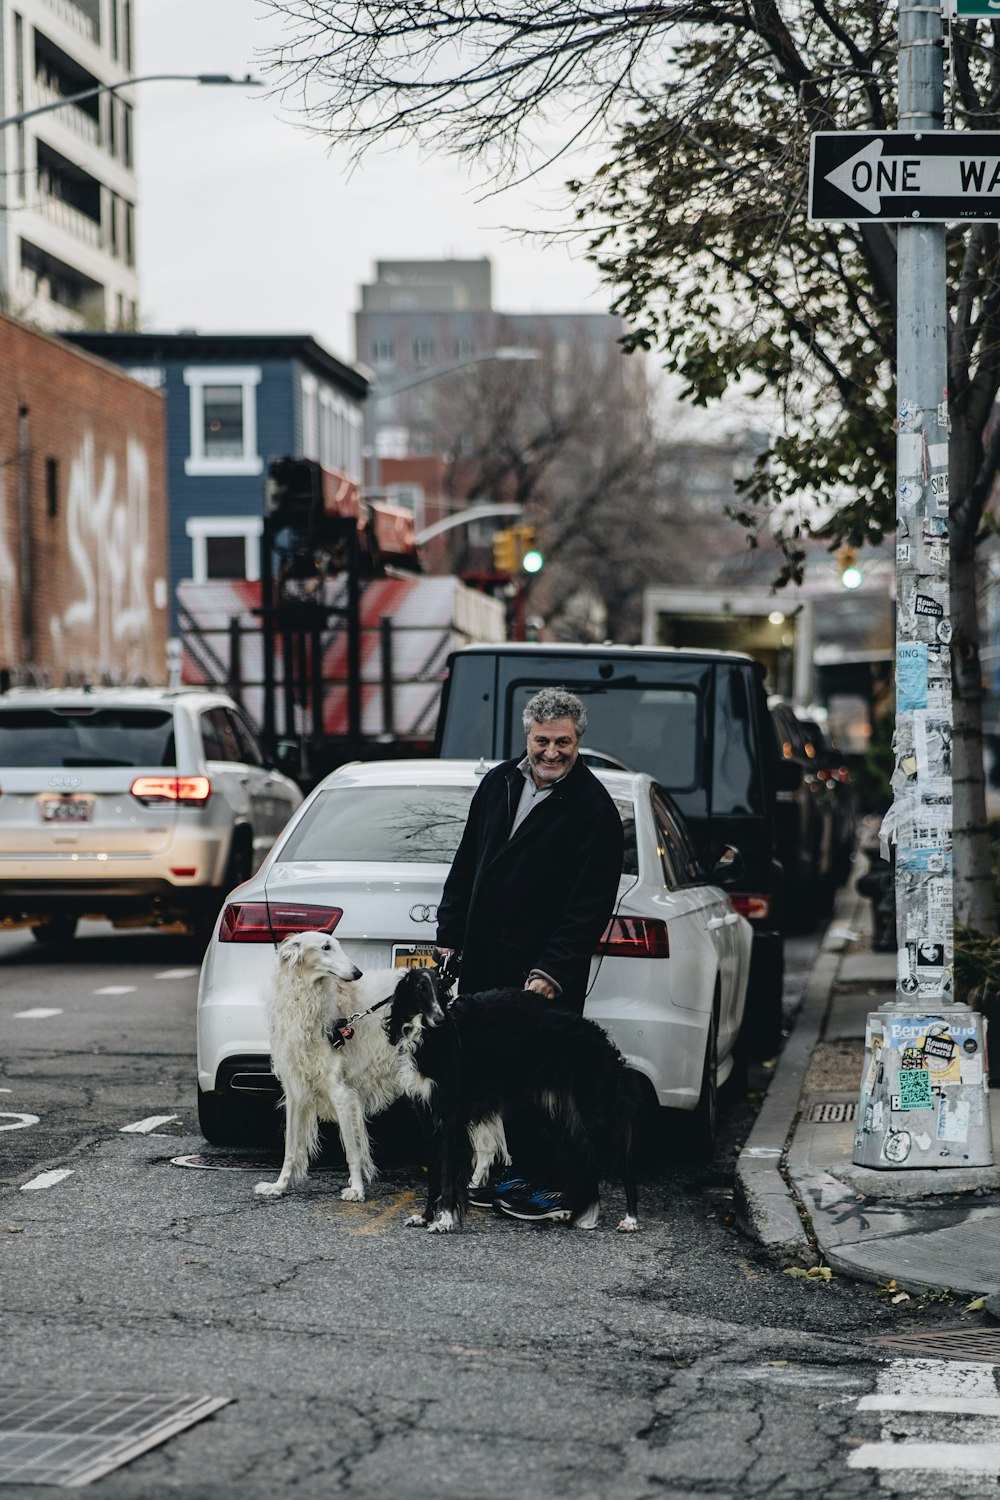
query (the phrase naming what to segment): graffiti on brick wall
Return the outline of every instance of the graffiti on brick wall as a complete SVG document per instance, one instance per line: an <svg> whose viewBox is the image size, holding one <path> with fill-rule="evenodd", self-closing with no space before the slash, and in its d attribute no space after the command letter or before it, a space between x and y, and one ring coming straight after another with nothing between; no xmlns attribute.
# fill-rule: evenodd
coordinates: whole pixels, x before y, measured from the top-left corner
<svg viewBox="0 0 1000 1500"><path fill-rule="evenodd" d="M127 443L124 482L119 480L119 467L114 455L106 453L99 467L92 433L87 433L70 467L66 503L66 546L76 592L67 608L52 615L49 623L56 659L79 653L78 639L92 661L95 655L102 668L116 676L129 663L130 648L148 649L153 615L149 528L150 488L148 456L143 446L131 437Z"/></svg>

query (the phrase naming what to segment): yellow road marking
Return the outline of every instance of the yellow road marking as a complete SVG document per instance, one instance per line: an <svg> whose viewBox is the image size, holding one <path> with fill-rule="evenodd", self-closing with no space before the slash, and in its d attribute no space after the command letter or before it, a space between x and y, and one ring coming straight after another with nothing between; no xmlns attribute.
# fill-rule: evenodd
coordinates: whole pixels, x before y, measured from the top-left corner
<svg viewBox="0 0 1000 1500"><path fill-rule="evenodd" d="M345 1202L336 1207L319 1211L319 1216L329 1219L355 1221L344 1224L347 1233L360 1236L385 1233L391 1221L403 1213L413 1213L422 1197L413 1190L395 1194L381 1209L377 1205Z"/></svg>

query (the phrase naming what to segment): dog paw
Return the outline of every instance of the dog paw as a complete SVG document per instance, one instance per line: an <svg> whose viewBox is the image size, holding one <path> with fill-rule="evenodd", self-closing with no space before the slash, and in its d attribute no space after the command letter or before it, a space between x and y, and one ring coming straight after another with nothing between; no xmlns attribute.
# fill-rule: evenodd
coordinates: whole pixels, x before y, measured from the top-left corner
<svg viewBox="0 0 1000 1500"><path fill-rule="evenodd" d="M638 1223L636 1219L627 1214L620 1223L616 1226L619 1233L634 1233L638 1231Z"/></svg>
<svg viewBox="0 0 1000 1500"><path fill-rule="evenodd" d="M257 1195L266 1196L280 1196L284 1194L285 1188L276 1182L260 1182L256 1184L254 1191Z"/></svg>
<svg viewBox="0 0 1000 1500"><path fill-rule="evenodd" d="M427 1227L428 1222L422 1214L414 1214L405 1219L405 1227L423 1228Z"/></svg>
<svg viewBox="0 0 1000 1500"><path fill-rule="evenodd" d="M456 1221L454 1215L448 1211L442 1211L432 1223L428 1224L427 1229L429 1233L451 1233L456 1226Z"/></svg>
<svg viewBox="0 0 1000 1500"><path fill-rule="evenodd" d="M343 1201L356 1202L362 1202L365 1198L364 1189L348 1186L342 1190L340 1196Z"/></svg>

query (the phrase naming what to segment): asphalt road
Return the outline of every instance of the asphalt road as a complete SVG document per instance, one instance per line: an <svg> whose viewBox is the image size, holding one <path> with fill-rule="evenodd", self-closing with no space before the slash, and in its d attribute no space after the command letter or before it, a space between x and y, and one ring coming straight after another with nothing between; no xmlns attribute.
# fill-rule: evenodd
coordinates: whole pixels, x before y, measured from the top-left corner
<svg viewBox="0 0 1000 1500"><path fill-rule="evenodd" d="M961 1306L935 1301L896 1303L870 1286L792 1278L762 1257L731 1221L733 1164L768 1073L754 1070L750 1097L729 1098L715 1162L699 1171L670 1154L646 1167L640 1191L641 1233L627 1238L613 1232L624 1205L613 1188L596 1232L522 1225L474 1210L460 1235L434 1237L402 1226L422 1190L422 1171L401 1131L382 1141L383 1174L365 1205L340 1202L344 1175L332 1150L304 1192L277 1201L254 1197L254 1182L277 1171L277 1158L241 1167L200 1140L194 1110L193 1024L197 961L186 939L94 929L54 956L21 934L0 935L0 1023L4 1040L0 1131L0 1328L5 1373L0 1394L187 1393L227 1399L217 1412L94 1483L99 1497L268 1497L287 1487L305 1496L347 1495L382 1500L528 1500L560 1494L621 1500L690 1496L847 1497L914 1492L912 1474L881 1468L887 1446L943 1438L957 1419L879 1396L899 1375L886 1334L927 1335L961 1321ZM789 1003L793 1007L817 939L789 943ZM957 1474L937 1494L996 1493L996 1475ZM0 1497L38 1497L45 1489L0 1481ZM176 1166L176 1157L208 1155L225 1171ZM963 1418L963 1441L989 1441L974 1415Z"/></svg>

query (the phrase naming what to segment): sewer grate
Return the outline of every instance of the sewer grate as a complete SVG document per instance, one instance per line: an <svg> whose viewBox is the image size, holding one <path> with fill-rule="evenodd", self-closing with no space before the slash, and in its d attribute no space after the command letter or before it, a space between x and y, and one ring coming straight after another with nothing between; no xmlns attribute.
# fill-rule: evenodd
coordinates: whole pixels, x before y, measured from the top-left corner
<svg viewBox="0 0 1000 1500"><path fill-rule="evenodd" d="M42 1484L76 1487L90 1483L163 1442L224 1406L230 1399L200 1395L148 1394L115 1391L74 1393L22 1392L0 1386L0 1484Z"/></svg>
<svg viewBox="0 0 1000 1500"><path fill-rule="evenodd" d="M937 1358L987 1362L1000 1366L1000 1329L980 1329L961 1326L919 1333L887 1335L877 1340L878 1344L920 1355L929 1355Z"/></svg>
<svg viewBox="0 0 1000 1500"><path fill-rule="evenodd" d="M218 1170L236 1170L273 1171L280 1167L282 1158L280 1154L272 1155L248 1155L235 1154L214 1156L209 1154L199 1153L170 1158L170 1163L179 1167ZM312 1168L310 1172L314 1174L317 1169Z"/></svg>
<svg viewBox="0 0 1000 1500"><path fill-rule="evenodd" d="M817 1102L812 1105L807 1116L807 1122L812 1123L844 1123L854 1121L857 1113L857 1100L850 1102L843 1101L831 1102Z"/></svg>

